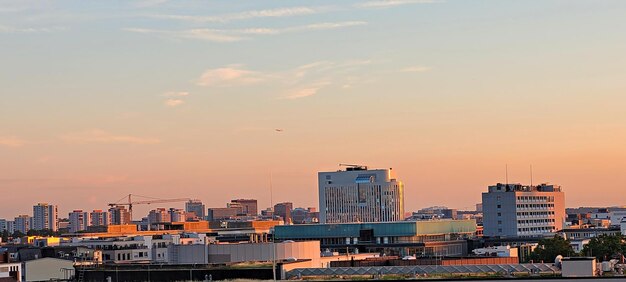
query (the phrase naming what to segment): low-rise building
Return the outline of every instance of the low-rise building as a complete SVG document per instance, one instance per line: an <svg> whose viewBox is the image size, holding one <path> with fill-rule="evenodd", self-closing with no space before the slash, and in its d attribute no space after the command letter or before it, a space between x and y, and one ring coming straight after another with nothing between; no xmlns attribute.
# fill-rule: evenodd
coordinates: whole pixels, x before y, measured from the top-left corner
<svg viewBox="0 0 626 282"><path fill-rule="evenodd" d="M561 259L561 263L562 277L566 278L579 277L591 277L596 276L596 269L597 265L595 257L566 257Z"/></svg>
<svg viewBox="0 0 626 282"><path fill-rule="evenodd" d="M37 281L66 280L71 277L74 266L73 260L68 260L53 258L43 258L39 259L27 261L23 263L23 281Z"/></svg>
<svg viewBox="0 0 626 282"><path fill-rule="evenodd" d="M0 263L0 281L22 281L22 274L23 272L21 263Z"/></svg>
<svg viewBox="0 0 626 282"><path fill-rule="evenodd" d="M518 249L507 245L508 246L496 246L481 248L476 249L472 250L472 253L478 256L485 256L508 257L518 257Z"/></svg>
<svg viewBox="0 0 626 282"><path fill-rule="evenodd" d="M466 239L474 237L476 230L476 224L474 220L439 220L437 221L412 221L390 222L360 223L339 223L292 225L282 225L276 226L274 235L277 240L287 240L300 241L319 240L322 250L334 251L344 253L377 253L389 255L446 256L456 256L467 255L467 244Z"/></svg>
<svg viewBox="0 0 626 282"><path fill-rule="evenodd" d="M299 242L289 241L272 243L268 242L264 243L217 244L208 245L209 259L209 263L226 263L249 262L260 262L290 260L312 260L316 266L320 263L320 241L305 241Z"/></svg>
<svg viewBox="0 0 626 282"><path fill-rule="evenodd" d="M616 235L621 233L620 227L610 227L608 228L571 228L563 229L557 232L557 234L566 239L571 240L584 239L588 239L596 237L603 235Z"/></svg>

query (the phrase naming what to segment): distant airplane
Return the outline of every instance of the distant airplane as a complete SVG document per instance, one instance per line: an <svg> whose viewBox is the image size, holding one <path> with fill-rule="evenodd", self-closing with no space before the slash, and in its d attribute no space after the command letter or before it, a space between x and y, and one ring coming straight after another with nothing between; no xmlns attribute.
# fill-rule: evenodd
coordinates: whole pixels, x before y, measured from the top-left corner
<svg viewBox="0 0 626 282"><path fill-rule="evenodd" d="M278 129L278 128L274 130L277 132L282 132L285 130L281 129Z"/></svg>

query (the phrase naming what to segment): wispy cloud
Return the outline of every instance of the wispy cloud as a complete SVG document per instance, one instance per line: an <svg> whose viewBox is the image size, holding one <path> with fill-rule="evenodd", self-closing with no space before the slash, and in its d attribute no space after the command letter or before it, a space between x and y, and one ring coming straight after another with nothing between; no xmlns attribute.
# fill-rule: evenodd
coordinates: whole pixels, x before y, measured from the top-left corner
<svg viewBox="0 0 626 282"><path fill-rule="evenodd" d="M214 16L178 15L151 15L150 17L166 19L186 21L198 23L217 22L226 22L238 20L244 20L258 18L270 18L289 17L307 15L319 13L331 9L330 7L284 7L284 8L245 11L241 12Z"/></svg>
<svg viewBox="0 0 626 282"><path fill-rule="evenodd" d="M164 105L168 106L169 107L175 107L180 105L184 103L184 100L180 99L168 99L164 101Z"/></svg>
<svg viewBox="0 0 626 282"><path fill-rule="evenodd" d="M162 30L139 28L125 28L124 31L147 34L152 34L179 39L192 39L224 43L233 42L249 39L253 36L275 35L280 34L313 31L329 30L352 27L366 25L368 22L360 21L346 21L344 22L326 22L280 28L274 28L256 27L240 29L213 29L203 28L183 30Z"/></svg>
<svg viewBox="0 0 626 282"><path fill-rule="evenodd" d="M11 147L20 147L24 146L27 142L24 140L15 136L0 136L0 146Z"/></svg>
<svg viewBox="0 0 626 282"><path fill-rule="evenodd" d="M331 83L327 81L325 82L320 82L313 85L306 86L301 88L290 91L286 96L282 97L283 99L287 99L291 100L303 98L312 96L317 94L320 89L331 84Z"/></svg>
<svg viewBox="0 0 626 282"><path fill-rule="evenodd" d="M355 6L359 8L384 8L403 5L412 4L426 4L443 2L439 0L377 0L375 1L368 1L356 4Z"/></svg>
<svg viewBox="0 0 626 282"><path fill-rule="evenodd" d="M164 97L184 97L189 96L189 92L179 92L171 91L163 94Z"/></svg>
<svg viewBox="0 0 626 282"><path fill-rule="evenodd" d="M146 34L151 34L159 36L168 38L183 39L192 39L216 42L233 42L240 41L246 39L245 37L225 34L226 32L214 29L193 29L176 31L166 30L149 29L141 28L126 28L123 30L131 32Z"/></svg>
<svg viewBox="0 0 626 282"><path fill-rule="evenodd" d="M213 69L209 69L204 72L196 83L201 86L228 86L256 83L268 80L270 76L259 72L244 69L242 65L231 65L225 67Z"/></svg>
<svg viewBox="0 0 626 282"><path fill-rule="evenodd" d="M407 67L400 70L400 72L425 72L431 70L431 68L430 67L422 66L410 66L412 67Z"/></svg>
<svg viewBox="0 0 626 282"><path fill-rule="evenodd" d="M60 136L60 139L66 142L71 143L83 144L94 143L116 143L139 144L157 144L162 142L159 139L133 136L127 135L120 135L114 134L98 129L93 129L87 131L72 133L67 134Z"/></svg>
<svg viewBox="0 0 626 282"><path fill-rule="evenodd" d="M0 25L0 33L9 33L13 34L28 33L44 33L58 31L63 30L63 28L59 27L36 28L34 27L16 27L10 26Z"/></svg>
<svg viewBox="0 0 626 282"><path fill-rule="evenodd" d="M261 84L262 87L278 87L286 90L280 92L285 94L276 98L281 99L287 99L291 100L308 97L315 95L323 88L333 86L344 86L350 84L354 84L358 79L358 75L354 74L360 69L372 63L372 60L352 60L343 62L321 61L306 64L282 71L274 71L264 72L248 69L241 65L231 65L219 68L211 69L206 70L197 81L197 85L211 87L232 87L253 84Z"/></svg>

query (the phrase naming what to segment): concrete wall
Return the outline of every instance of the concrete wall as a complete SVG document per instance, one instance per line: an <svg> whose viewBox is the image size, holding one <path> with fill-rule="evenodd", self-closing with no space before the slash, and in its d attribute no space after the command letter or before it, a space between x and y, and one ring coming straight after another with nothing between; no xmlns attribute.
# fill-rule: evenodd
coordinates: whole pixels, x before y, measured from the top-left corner
<svg viewBox="0 0 626 282"><path fill-rule="evenodd" d="M73 262L68 260L64 260L53 258L44 258L40 259L24 262L24 281L48 281L52 279L61 279L68 278L63 276L64 274L60 269L73 269Z"/></svg>
<svg viewBox="0 0 626 282"><path fill-rule="evenodd" d="M253 261L271 261L274 257L277 261L289 258L304 259L309 259L313 260L315 264L319 264L320 254L320 241L306 241L304 242L284 242L272 244L273 243L256 243L234 244L212 244L208 247L210 263L228 263ZM272 248L275 248L275 258L273 254Z"/></svg>
<svg viewBox="0 0 626 282"><path fill-rule="evenodd" d="M208 246L203 244L197 244L193 245L168 245L168 264L209 264L209 259Z"/></svg>
<svg viewBox="0 0 626 282"><path fill-rule="evenodd" d="M564 258L562 261L562 277L590 277L595 276L596 272L596 258L573 258L575 259Z"/></svg>

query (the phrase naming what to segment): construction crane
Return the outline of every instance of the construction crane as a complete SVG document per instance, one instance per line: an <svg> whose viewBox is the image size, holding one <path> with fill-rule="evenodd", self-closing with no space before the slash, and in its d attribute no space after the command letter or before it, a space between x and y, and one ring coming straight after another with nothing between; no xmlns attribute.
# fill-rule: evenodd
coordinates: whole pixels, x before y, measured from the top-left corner
<svg viewBox="0 0 626 282"><path fill-rule="evenodd" d="M150 204L166 203L177 202L186 202L192 199L190 198L184 198L166 199L162 199L143 196L139 195L129 194L128 195L119 200L115 203L110 203L107 205L111 207L122 206L128 206L129 214L132 222L133 217L132 213L133 209L133 205L145 204L149 205ZM133 201L132 196L147 198L153 198L148 200ZM127 202L120 203L122 200L127 198Z"/></svg>

